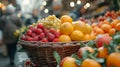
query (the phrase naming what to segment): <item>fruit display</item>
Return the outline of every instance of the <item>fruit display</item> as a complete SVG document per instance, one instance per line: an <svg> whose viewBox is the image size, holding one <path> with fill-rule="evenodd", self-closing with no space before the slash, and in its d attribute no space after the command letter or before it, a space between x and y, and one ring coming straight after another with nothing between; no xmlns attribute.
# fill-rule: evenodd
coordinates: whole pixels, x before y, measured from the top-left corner
<svg viewBox="0 0 120 67"><path fill-rule="evenodd" d="M91 40L95 39L95 36L90 34L92 33L92 26L86 23L79 21L77 21L73 22L71 17L67 15L63 15L60 19L56 18L56 16L55 15L51 15L47 17L40 20L36 23L33 24L29 26L28 27L27 29L21 38L23 40L28 41L32 41L47 42L64 42L79 41L84 41Z"/></svg>
<svg viewBox="0 0 120 67"><path fill-rule="evenodd" d="M120 56L120 47L119 49L120 43L120 32L116 33L113 37L112 35L112 40L111 37L109 35L103 34L97 37L98 38L94 41L89 41L88 43L84 44L81 43L81 48L76 53L71 55L72 56L68 56L64 58L58 63L60 67L120 67L120 63L119 65L120 59L119 60Z"/></svg>
<svg viewBox="0 0 120 67"><path fill-rule="evenodd" d="M120 15L120 11L116 12L114 11L110 11L112 12L107 12L105 15L98 18L97 18L95 22L90 21L92 20L88 20L81 18L81 19L77 21L73 21L71 17L67 15L63 15L60 19L58 18L54 15L49 15L49 16L38 21L38 22L31 25L27 27L20 38L25 41L28 42L38 42L43 43L44 41L46 45L52 42L52 45L48 45L53 47L51 52L50 51L49 49L45 49L49 51L45 51L42 53L46 52L54 53L52 51L56 49L59 49L59 46L62 52L60 54L64 54L64 50L65 50L68 52L68 55L70 52L66 50L68 49L73 49L72 48L75 42L79 42L77 43L78 50L76 53L71 55L72 56L66 55L65 59L64 57L60 58L57 53L57 57L54 58L57 62L60 67L120 67L120 63L119 65L120 59L120 51L119 53L120 47L120 32L119 34L120 28L120 21L119 17ZM56 47L58 48L53 49L54 41L56 46L58 42L60 45ZM69 48L69 47L66 48L66 46L73 44L72 45L72 47ZM54 54L53 54L49 57L51 58ZM93 23L88 23L88 22L92 22ZM45 53L45 54L49 54L50 53ZM64 49L65 46L65 48L67 49ZM37 49L39 49L38 47ZM59 51L57 52L59 53ZM38 54L37 52L36 54ZM95 23L96 22L98 23ZM78 44L79 43L79 46Z"/></svg>

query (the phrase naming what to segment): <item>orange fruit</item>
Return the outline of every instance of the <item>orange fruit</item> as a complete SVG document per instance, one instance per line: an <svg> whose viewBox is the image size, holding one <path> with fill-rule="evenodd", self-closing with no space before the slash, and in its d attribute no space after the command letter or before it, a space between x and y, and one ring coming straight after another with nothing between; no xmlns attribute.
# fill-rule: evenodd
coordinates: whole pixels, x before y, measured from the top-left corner
<svg viewBox="0 0 120 67"><path fill-rule="evenodd" d="M83 33L86 34L90 34L92 31L92 26L91 26L88 24L86 24L86 28Z"/></svg>
<svg viewBox="0 0 120 67"><path fill-rule="evenodd" d="M112 27L108 24L103 24L101 27L102 30L103 28L104 32L109 33L109 31Z"/></svg>
<svg viewBox="0 0 120 67"><path fill-rule="evenodd" d="M104 34L104 32L101 28L97 28L96 31L97 34Z"/></svg>
<svg viewBox="0 0 120 67"><path fill-rule="evenodd" d="M78 31L84 32L86 28L86 24L84 22L76 21L77 22L73 22L73 25L75 30L80 30Z"/></svg>
<svg viewBox="0 0 120 67"><path fill-rule="evenodd" d="M106 63L107 67L120 67L120 52L113 52L115 53L111 53L107 58Z"/></svg>
<svg viewBox="0 0 120 67"><path fill-rule="evenodd" d="M112 29L113 28L115 28L118 22L119 24L120 20L116 19L117 20L113 20L113 22L111 22Z"/></svg>
<svg viewBox="0 0 120 67"><path fill-rule="evenodd" d="M99 47L101 48L98 48L98 53L99 51L98 56L100 58L107 58L107 57L109 53L108 54L108 49L103 47Z"/></svg>
<svg viewBox="0 0 120 67"><path fill-rule="evenodd" d="M77 30L75 30L71 33L70 38L71 36L71 40L75 41L79 41L82 40L82 39L84 35L81 31Z"/></svg>
<svg viewBox="0 0 120 67"><path fill-rule="evenodd" d="M92 26L90 26L90 25L83 22L77 21L78 22L73 22L74 29L77 30L81 31L85 34L90 34L92 30Z"/></svg>
<svg viewBox="0 0 120 67"><path fill-rule="evenodd" d="M67 35L62 35L59 37L59 41L62 42L71 42L71 38Z"/></svg>
<svg viewBox="0 0 120 67"><path fill-rule="evenodd" d="M85 59L82 63L81 67L103 67L100 65L101 64L96 61L92 59Z"/></svg>
<svg viewBox="0 0 120 67"><path fill-rule="evenodd" d="M98 28L97 26L93 28L93 31L96 32L99 27Z"/></svg>
<svg viewBox="0 0 120 67"><path fill-rule="evenodd" d="M89 35L91 36L91 40L94 40L96 38L96 34L97 33L93 32Z"/></svg>
<svg viewBox="0 0 120 67"><path fill-rule="evenodd" d="M85 41L91 40L92 39L90 35L89 34L85 34L82 40Z"/></svg>
<svg viewBox="0 0 120 67"><path fill-rule="evenodd" d="M110 26L110 22L106 20L105 21L104 19L103 24L109 24Z"/></svg>
<svg viewBox="0 0 120 67"><path fill-rule="evenodd" d="M61 24L60 31L61 34L65 35L69 35L73 32L74 28L72 24L68 22L64 22L66 23Z"/></svg>
<svg viewBox="0 0 120 67"><path fill-rule="evenodd" d="M68 22L72 23L72 21L73 21L71 17L67 15L64 15L60 18L61 22L61 23Z"/></svg>
<svg viewBox="0 0 120 67"><path fill-rule="evenodd" d="M65 57L65 59L64 57L60 63L60 67L78 67L77 63L76 65L76 60L74 58L70 57Z"/></svg>
<svg viewBox="0 0 120 67"><path fill-rule="evenodd" d="M116 29L113 28L109 30L109 34L112 35L110 34L115 34L116 30Z"/></svg>
<svg viewBox="0 0 120 67"><path fill-rule="evenodd" d="M99 22L98 27L100 27L104 24L109 24L110 26L110 22L109 22L106 20Z"/></svg>
<svg viewBox="0 0 120 67"><path fill-rule="evenodd" d="M92 26L93 28L97 26L97 23L93 23Z"/></svg>
<svg viewBox="0 0 120 67"><path fill-rule="evenodd" d="M115 28L116 28L116 30L120 31L120 23L118 23Z"/></svg>

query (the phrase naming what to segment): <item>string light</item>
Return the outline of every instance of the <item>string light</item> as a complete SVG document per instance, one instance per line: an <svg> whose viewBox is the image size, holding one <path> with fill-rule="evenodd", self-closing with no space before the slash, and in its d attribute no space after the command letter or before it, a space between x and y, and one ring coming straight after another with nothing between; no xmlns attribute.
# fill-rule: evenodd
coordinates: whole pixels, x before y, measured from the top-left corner
<svg viewBox="0 0 120 67"><path fill-rule="evenodd" d="M45 9L44 12L47 13L50 11L47 9Z"/></svg>
<svg viewBox="0 0 120 67"><path fill-rule="evenodd" d="M86 3L86 6L89 7L90 7L90 3Z"/></svg>
<svg viewBox="0 0 120 67"><path fill-rule="evenodd" d="M73 7L75 6L75 4L72 0L72 2L70 2L70 6Z"/></svg>
<svg viewBox="0 0 120 67"><path fill-rule="evenodd" d="M77 0L77 4L81 4L81 1L79 0Z"/></svg>
<svg viewBox="0 0 120 67"><path fill-rule="evenodd" d="M43 3L44 6L48 4L47 3L45 0Z"/></svg>

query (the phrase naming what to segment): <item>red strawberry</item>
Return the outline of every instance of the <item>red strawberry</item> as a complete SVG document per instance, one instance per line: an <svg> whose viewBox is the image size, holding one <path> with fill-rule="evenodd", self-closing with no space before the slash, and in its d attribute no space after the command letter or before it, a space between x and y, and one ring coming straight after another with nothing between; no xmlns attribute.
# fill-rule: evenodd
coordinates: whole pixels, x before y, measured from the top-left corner
<svg viewBox="0 0 120 67"><path fill-rule="evenodd" d="M37 28L34 28L32 30L35 34L37 30Z"/></svg>
<svg viewBox="0 0 120 67"><path fill-rule="evenodd" d="M44 42L48 42L47 38L44 38L40 41Z"/></svg>
<svg viewBox="0 0 120 67"><path fill-rule="evenodd" d="M60 34L60 32L56 31L55 30L54 34L56 38L59 38Z"/></svg>
<svg viewBox="0 0 120 67"><path fill-rule="evenodd" d="M48 29L44 27L43 29L43 33L44 32Z"/></svg>
<svg viewBox="0 0 120 67"><path fill-rule="evenodd" d="M36 31L36 34L38 34L42 33L42 29L36 29L35 33Z"/></svg>
<svg viewBox="0 0 120 67"><path fill-rule="evenodd" d="M33 41L33 38L31 37L27 37L27 41Z"/></svg>
<svg viewBox="0 0 120 67"><path fill-rule="evenodd" d="M37 34L33 33L32 34L33 39Z"/></svg>
<svg viewBox="0 0 120 67"><path fill-rule="evenodd" d="M51 42L55 39L55 35L54 35L51 33L50 32L47 36L48 40Z"/></svg>
<svg viewBox="0 0 120 67"><path fill-rule="evenodd" d="M48 31L53 34L57 31L56 30L52 28Z"/></svg>
<svg viewBox="0 0 120 67"><path fill-rule="evenodd" d="M28 36L32 36L32 30L28 30L26 33Z"/></svg>
<svg viewBox="0 0 120 67"><path fill-rule="evenodd" d="M39 38L39 40L42 40L45 36L45 34L44 33L40 33Z"/></svg>
<svg viewBox="0 0 120 67"><path fill-rule="evenodd" d="M42 23L39 23L37 26L37 28L39 28L43 29L44 27Z"/></svg>
<svg viewBox="0 0 120 67"><path fill-rule="evenodd" d="M60 39L56 38L51 42L59 42L59 40Z"/></svg>
<svg viewBox="0 0 120 67"><path fill-rule="evenodd" d="M38 41L39 40L39 36L35 36L33 39L33 41Z"/></svg>
<svg viewBox="0 0 120 67"><path fill-rule="evenodd" d="M46 36L48 35L49 31L50 30L47 30L44 32Z"/></svg>

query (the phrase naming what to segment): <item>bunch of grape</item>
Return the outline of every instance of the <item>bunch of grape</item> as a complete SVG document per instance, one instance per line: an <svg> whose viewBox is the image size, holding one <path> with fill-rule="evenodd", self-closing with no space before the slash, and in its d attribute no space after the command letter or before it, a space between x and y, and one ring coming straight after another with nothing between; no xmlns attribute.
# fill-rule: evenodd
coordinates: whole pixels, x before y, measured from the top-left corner
<svg viewBox="0 0 120 67"><path fill-rule="evenodd" d="M49 16L45 18L40 20L40 22L42 22L44 26L48 29L54 28L54 29L58 30L60 27L61 23L60 19L59 19L54 15L49 15Z"/></svg>

